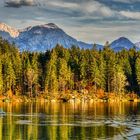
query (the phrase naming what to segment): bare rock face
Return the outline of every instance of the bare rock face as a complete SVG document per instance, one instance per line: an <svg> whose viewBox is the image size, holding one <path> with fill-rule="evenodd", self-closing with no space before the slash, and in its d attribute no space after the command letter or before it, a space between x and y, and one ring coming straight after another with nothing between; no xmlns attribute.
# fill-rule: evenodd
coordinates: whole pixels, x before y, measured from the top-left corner
<svg viewBox="0 0 140 140"><path fill-rule="evenodd" d="M0 23L0 31L2 31L8 33L9 33L10 36L14 38L18 37L19 35L19 31L18 30L13 28L9 26L4 23Z"/></svg>

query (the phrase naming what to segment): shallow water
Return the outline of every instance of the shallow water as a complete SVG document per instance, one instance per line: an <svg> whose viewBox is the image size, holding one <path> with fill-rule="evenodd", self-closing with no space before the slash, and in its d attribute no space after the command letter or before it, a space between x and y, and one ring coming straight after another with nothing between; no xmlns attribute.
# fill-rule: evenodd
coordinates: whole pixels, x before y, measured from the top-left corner
<svg viewBox="0 0 140 140"><path fill-rule="evenodd" d="M0 140L94 140L98 139L104 140L102 139L111 140L119 140L123 139L130 140L140 139L140 103L135 103L130 102L126 103L68 103L23 103L25 104L1 103L0 106L1 112L4 111L5 113L0 113Z"/></svg>

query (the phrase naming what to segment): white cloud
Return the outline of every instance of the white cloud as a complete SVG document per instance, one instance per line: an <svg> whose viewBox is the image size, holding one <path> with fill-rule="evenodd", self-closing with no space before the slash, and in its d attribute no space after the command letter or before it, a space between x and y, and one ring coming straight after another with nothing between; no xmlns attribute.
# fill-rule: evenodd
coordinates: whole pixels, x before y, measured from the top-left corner
<svg viewBox="0 0 140 140"><path fill-rule="evenodd" d="M37 6L32 6L26 7L24 3L20 8L8 8L2 7L1 0L0 1L0 20L16 27L20 27L20 28L31 25L42 24L50 22L53 22L59 26L65 31L69 34L78 39L81 40L89 42L95 42L104 44L106 40L112 41L113 40L121 36L125 36L128 37L134 41L139 41L140 39L139 37L140 33L138 30L140 27L140 12L131 11L127 11L124 7L124 10L120 11L119 10L115 10L104 4L98 1L92 0L36 0L32 0L32 2ZM114 1L126 3L131 3L135 1L133 0L114 0ZM133 19L135 19L134 22L138 23L136 24L132 23ZM7 1L12 1L10 0L4 0ZM15 1L17 0L12 0ZM134 0L137 1L139 0Z"/></svg>
<svg viewBox="0 0 140 140"><path fill-rule="evenodd" d="M97 15L96 14L104 17L108 17L109 15L109 17L114 15L114 11L108 7L101 3L96 1L89 1L91 2L86 2L82 4L82 9L80 10L86 10L84 11L90 14L91 14L95 15L93 14Z"/></svg>
<svg viewBox="0 0 140 140"><path fill-rule="evenodd" d="M81 17L89 19L101 19L105 18L110 19L108 18L123 19L129 19L127 18L139 20L140 18L140 12L134 12L128 11L122 10L124 11L119 11L112 9L104 4L94 0L83 1L79 2L70 2L59 0L59 3L58 0L50 0L52 1L47 0L43 0L39 2L41 2L43 7L47 9L48 8L55 9L59 11L62 11L67 13L69 12L73 13L73 16L75 13L79 13L80 17L79 15L80 19ZM114 1L128 3L136 1L140 1L140 0L112 0Z"/></svg>
<svg viewBox="0 0 140 140"><path fill-rule="evenodd" d="M83 1L79 1L71 2L59 0L60 1L56 0L50 0L52 1L46 0L48 1L44 0L41 0L39 3L39 0L37 5L41 8L42 7L47 9L49 8L56 10L60 10L67 13L69 11L76 13L80 13L82 17L83 16L89 16L87 17L91 16L93 18L98 19L104 17L109 17L107 18L114 16L116 13L116 11L105 5L97 1L93 0Z"/></svg>
<svg viewBox="0 0 140 140"><path fill-rule="evenodd" d="M77 13L77 18L79 15L80 19L82 17L89 19L102 19L104 18L111 19L109 18L122 19L124 18L129 19L127 18L139 20L140 18L140 12L134 12L128 11L122 10L124 11L119 11L112 9L104 4L98 1L94 0L90 0L84 1L85 0L78 1L80 0L70 2L67 0L7 0L9 1L8 6L11 7L15 7L19 8L21 4L21 6L29 6L36 5L39 9L43 9L50 10L55 12L55 14L59 16L59 13L62 14L68 15L69 17L69 14L74 17L75 17ZM140 1L140 0L111 0L113 1L126 3L130 3L138 1Z"/></svg>
<svg viewBox="0 0 140 140"><path fill-rule="evenodd" d="M90 25L84 25L79 28L72 26L69 30L66 25L63 27L67 33L68 32L71 35L75 37L80 40L86 41L92 43L98 43L105 44L106 41L112 42L114 40L122 36L125 37L126 37L133 41L134 43L140 41L139 34L140 36L140 31L138 29L140 28L140 24L139 22L121 23L117 22L116 24L113 22L105 22L107 23L102 22L101 23L95 24L94 23Z"/></svg>
<svg viewBox="0 0 140 140"><path fill-rule="evenodd" d="M59 1L60 2L53 1L49 1L51 2L47 2L46 7L48 5L61 8L67 8L74 9L79 8L79 5L76 3L65 2Z"/></svg>
<svg viewBox="0 0 140 140"><path fill-rule="evenodd" d="M120 11L120 14L125 17L128 18L139 20L140 20L140 12L136 12L126 11Z"/></svg>
<svg viewBox="0 0 140 140"><path fill-rule="evenodd" d="M140 2L140 0L111 0L115 2L127 3L131 3Z"/></svg>

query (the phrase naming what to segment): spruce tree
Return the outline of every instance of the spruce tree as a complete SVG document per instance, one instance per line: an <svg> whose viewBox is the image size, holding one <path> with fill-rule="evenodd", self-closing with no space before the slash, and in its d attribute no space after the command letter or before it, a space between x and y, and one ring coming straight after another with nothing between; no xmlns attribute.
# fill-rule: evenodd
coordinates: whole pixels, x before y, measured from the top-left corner
<svg viewBox="0 0 140 140"><path fill-rule="evenodd" d="M0 94L4 93L3 92L3 80L2 67L2 63L0 59Z"/></svg>
<svg viewBox="0 0 140 140"><path fill-rule="evenodd" d="M58 70L58 81L59 85L58 83L60 91L63 91L67 89L68 87L69 82L71 78L71 73L69 68L68 67L67 63L65 59L60 58L59 60L58 58L58 66L57 64Z"/></svg>
<svg viewBox="0 0 140 140"><path fill-rule="evenodd" d="M140 92L140 57L138 57L136 61L136 73L137 79L136 77L137 80L139 92Z"/></svg>
<svg viewBox="0 0 140 140"><path fill-rule="evenodd" d="M116 65L116 69L114 74L113 83L114 89L114 93L118 93L116 94L121 95L124 93L126 84L127 83L126 78L126 77L123 70L122 71L122 67L118 65L117 67Z"/></svg>
<svg viewBox="0 0 140 140"><path fill-rule="evenodd" d="M46 64L47 66L46 77L46 81L45 79L46 83L46 92L47 90L50 94L50 92L55 93L58 91L58 86L57 71L57 66L56 68L57 62L57 55L54 49L53 49L51 53L51 56L50 61Z"/></svg>

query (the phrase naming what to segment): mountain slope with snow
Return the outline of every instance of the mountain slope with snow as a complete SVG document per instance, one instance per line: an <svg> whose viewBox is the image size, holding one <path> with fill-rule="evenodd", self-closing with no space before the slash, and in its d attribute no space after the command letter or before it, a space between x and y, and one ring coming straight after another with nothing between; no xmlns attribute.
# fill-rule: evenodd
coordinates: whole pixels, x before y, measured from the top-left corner
<svg viewBox="0 0 140 140"><path fill-rule="evenodd" d="M94 46L93 44L89 44L81 41L79 41L65 33L63 30L56 25L52 23L41 25L27 27L27 28L20 30L15 29L3 23L0 23L0 36L5 39L9 41L11 43L13 42L19 47L20 51L26 50L30 51L34 51L38 52L40 51L44 52L53 48L58 44L59 44L66 48L69 48L74 45L84 49L90 49ZM139 42L135 44L133 43L128 39L124 37L120 37L120 38L114 41L110 44L110 46L115 52L119 51L123 49L129 50L129 49L134 47L135 46L137 50L140 50L140 42ZM96 49L98 50L102 50L103 48L103 46L98 44L96 44Z"/></svg>
<svg viewBox="0 0 140 140"><path fill-rule="evenodd" d="M74 45L77 46L79 46L81 48L92 48L93 45L78 41L72 37L68 35L61 29L56 25L52 23L50 23L48 24L35 26L33 27L29 27L22 30L19 30L17 31L11 28L7 28L9 27L8 25L6 29L4 28L3 30L3 26L0 26L0 36L1 36L11 42L13 42L19 47L21 51L25 50L32 51L46 51L47 49L51 49L57 45L58 43L66 48L68 48Z"/></svg>
<svg viewBox="0 0 140 140"><path fill-rule="evenodd" d="M9 33L10 36L14 38L17 37L18 37L19 33L19 31L9 26L4 23L0 23L0 31L2 32Z"/></svg>

